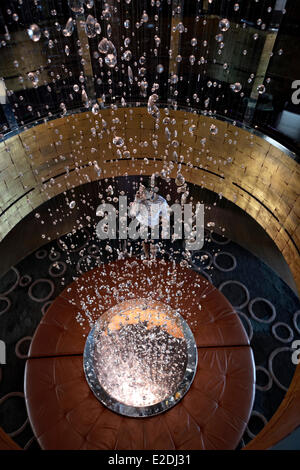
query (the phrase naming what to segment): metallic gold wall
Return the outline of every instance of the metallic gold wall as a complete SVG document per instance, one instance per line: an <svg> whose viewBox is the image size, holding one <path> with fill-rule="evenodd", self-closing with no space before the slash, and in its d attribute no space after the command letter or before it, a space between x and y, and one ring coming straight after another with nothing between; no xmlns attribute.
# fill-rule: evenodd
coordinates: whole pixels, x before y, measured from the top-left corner
<svg viewBox="0 0 300 470"><path fill-rule="evenodd" d="M155 129L155 121L144 108L125 108L116 110L104 109L97 115L87 112L71 115L36 126L8 139L0 144L0 241L26 215L48 199L70 188L99 178L91 162L96 160L102 171L101 178L130 174L150 174L155 171L160 172L169 161L174 160L173 151L184 158L182 172L188 181L212 190L237 204L255 219L269 234L281 251L290 267L299 289L300 282L299 252L300 240L300 202L299 191L300 171L297 162L269 142L229 123L182 111L170 111L168 116L161 109L161 120L169 116L170 122ZM114 135L122 136L131 158L119 158L116 146L111 143ZM210 124L214 124L219 128L216 136L210 133ZM172 134L170 141L164 130L166 125ZM95 128L100 137L92 135L91 128ZM196 126L192 133L188 130L192 124ZM174 169L169 176L174 177L176 173ZM152 144L156 139L157 148ZM102 118L107 125L103 127Z"/></svg>

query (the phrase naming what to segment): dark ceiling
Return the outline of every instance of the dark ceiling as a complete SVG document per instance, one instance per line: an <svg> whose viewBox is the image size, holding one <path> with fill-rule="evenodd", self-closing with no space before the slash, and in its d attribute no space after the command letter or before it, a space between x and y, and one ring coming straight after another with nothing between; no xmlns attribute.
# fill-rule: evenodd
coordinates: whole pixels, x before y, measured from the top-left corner
<svg viewBox="0 0 300 470"><path fill-rule="evenodd" d="M3 136L8 132L37 121L81 109L90 109L98 101L103 106L116 105L127 106L137 103L147 103L149 96L155 92L158 96L157 104L161 106L184 107L211 115L219 115L258 128L298 153L300 146L300 133L297 129L297 118L300 122L300 105L292 102L292 82L300 79L299 42L300 7L297 0L160 0L110 0L106 2L97 0L2 0L0 8L0 77L4 79L7 90L7 102L0 107L0 123ZM111 68L105 61L108 56L99 51L98 46L103 37L112 41L115 65ZM88 37L84 28L90 14L101 26L101 32ZM40 39L34 43L26 32L34 23L40 28ZM65 28L69 18L73 18L73 26L66 36ZM229 28L220 26L221 18L229 21ZM290 127L290 119L295 121Z"/></svg>

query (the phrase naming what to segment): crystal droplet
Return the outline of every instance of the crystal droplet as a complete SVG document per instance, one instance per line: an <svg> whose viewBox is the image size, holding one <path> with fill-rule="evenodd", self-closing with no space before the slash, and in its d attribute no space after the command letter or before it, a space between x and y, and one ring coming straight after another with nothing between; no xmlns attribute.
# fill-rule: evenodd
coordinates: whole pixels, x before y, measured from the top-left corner
<svg viewBox="0 0 300 470"><path fill-rule="evenodd" d="M93 8L94 4L94 0L85 0L86 7L89 9Z"/></svg>
<svg viewBox="0 0 300 470"><path fill-rule="evenodd" d="M29 74L27 75L29 79L32 83L34 87L37 87L39 82L39 78L37 74L33 72L29 72L31 73L27 73Z"/></svg>
<svg viewBox="0 0 300 470"><path fill-rule="evenodd" d="M226 18L224 18L219 21L219 28L220 30L225 32L226 31L230 28L230 23L228 19Z"/></svg>
<svg viewBox="0 0 300 470"><path fill-rule="evenodd" d="M133 84L133 74L132 70L130 66L128 66L128 76L130 84Z"/></svg>
<svg viewBox="0 0 300 470"><path fill-rule="evenodd" d="M101 33L101 27L98 21L97 23L96 21L95 26L95 30L97 35L100 35Z"/></svg>
<svg viewBox="0 0 300 470"><path fill-rule="evenodd" d="M27 30L28 35L31 40L35 42L39 41L41 37L41 32L40 27L36 24L32 24Z"/></svg>
<svg viewBox="0 0 300 470"><path fill-rule="evenodd" d="M65 27L62 32L65 37L70 37L72 34L74 30L73 18L71 17L70 17L67 22Z"/></svg>
<svg viewBox="0 0 300 470"><path fill-rule="evenodd" d="M148 22L148 20L149 18L147 13L144 9L141 19L141 21L144 23Z"/></svg>
<svg viewBox="0 0 300 470"><path fill-rule="evenodd" d="M89 102L87 94L84 88L83 87L81 95L84 106L88 108L89 106Z"/></svg>
<svg viewBox="0 0 300 470"><path fill-rule="evenodd" d="M115 136L113 139L113 144L117 146L118 147L122 147L124 145L124 141L121 137Z"/></svg>
<svg viewBox="0 0 300 470"><path fill-rule="evenodd" d="M179 24L178 22L177 28L176 28L179 33L183 33L185 29L185 28L182 22L180 22Z"/></svg>
<svg viewBox="0 0 300 470"><path fill-rule="evenodd" d="M111 9L110 5L106 4L105 3L105 7L102 11L102 15L105 20L108 21L110 20L112 15L111 14L110 8Z"/></svg>
<svg viewBox="0 0 300 470"><path fill-rule="evenodd" d="M97 33L96 28L97 21L92 15L88 15L87 20L86 18L85 29L86 34L89 38L93 38L96 37Z"/></svg>
<svg viewBox="0 0 300 470"><path fill-rule="evenodd" d="M237 93L241 91L242 87L241 83L237 82L235 83L230 85L231 90L235 92L236 93Z"/></svg>
<svg viewBox="0 0 300 470"><path fill-rule="evenodd" d="M262 84L258 86L257 89L257 90L259 94L263 94L265 91L266 90L264 85Z"/></svg>
<svg viewBox="0 0 300 470"><path fill-rule="evenodd" d="M160 115L160 113L159 109L155 104L158 99L158 95L157 94L153 94L150 96L149 97L147 105L147 109L148 113L154 117L155 119L159 119Z"/></svg>
<svg viewBox="0 0 300 470"><path fill-rule="evenodd" d="M123 55L124 60L126 61L130 61L132 57L132 52L130 50L126 50Z"/></svg>
<svg viewBox="0 0 300 470"><path fill-rule="evenodd" d="M185 182L185 179L181 173L178 173L175 180L175 184L178 186L182 186Z"/></svg>
<svg viewBox="0 0 300 470"><path fill-rule="evenodd" d="M161 42L160 36L159 38L156 34L154 37L156 48L158 48Z"/></svg>
<svg viewBox="0 0 300 470"><path fill-rule="evenodd" d="M111 68L113 68L117 63L117 59L115 55L113 54L107 54L106 58L105 56L105 61L106 65L107 65Z"/></svg>
<svg viewBox="0 0 300 470"><path fill-rule="evenodd" d="M99 42L98 47L99 52L105 54L111 54L116 55L116 49L113 43L106 38L101 38L103 39Z"/></svg>
<svg viewBox="0 0 300 470"><path fill-rule="evenodd" d="M5 24L4 29L5 27L5 34L4 36L6 41L10 41L11 37L8 30L7 26Z"/></svg>
<svg viewBox="0 0 300 470"><path fill-rule="evenodd" d="M140 83L140 92L141 96L146 97L147 93L147 91L148 83L146 79L144 78Z"/></svg>
<svg viewBox="0 0 300 470"><path fill-rule="evenodd" d="M212 135L216 135L218 133L218 129L216 125L212 124L210 127L210 132Z"/></svg>
<svg viewBox="0 0 300 470"><path fill-rule="evenodd" d="M95 116L96 115L100 112L99 111L100 108L98 103L95 103L92 107L92 112Z"/></svg>

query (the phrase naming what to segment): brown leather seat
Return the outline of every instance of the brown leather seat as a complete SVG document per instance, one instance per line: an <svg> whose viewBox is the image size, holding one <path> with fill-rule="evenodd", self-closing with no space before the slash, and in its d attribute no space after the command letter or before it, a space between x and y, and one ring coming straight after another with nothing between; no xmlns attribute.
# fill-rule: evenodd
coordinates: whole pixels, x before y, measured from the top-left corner
<svg viewBox="0 0 300 470"><path fill-rule="evenodd" d="M140 261L118 261L86 273L67 288L54 302L45 315L34 336L25 373L25 395L29 418L35 434L42 448L47 449L234 449L240 440L251 412L254 396L254 363L247 336L237 315L224 296L205 279L195 272L177 265L156 263L151 267L146 266ZM91 321L112 306L126 299L151 296L179 309L181 314L187 319L194 333L198 348L198 367L195 379L188 393L175 407L160 415L151 418L137 419L123 417L108 410L96 399L90 390L84 375L82 354L90 325L85 321L83 331L75 317L83 310L83 306L88 309Z"/></svg>
<svg viewBox="0 0 300 470"><path fill-rule="evenodd" d="M29 357L34 357L73 354L81 354L84 348L85 336L90 330L86 320L84 331L76 319L78 312L83 312L83 304L87 307L95 321L102 313L121 301L133 298L153 296L156 300L160 300L179 310L181 314L188 322L194 334L198 347L211 346L249 345L248 338L240 321L232 306L218 290L204 278L194 271L176 264L175 270L172 263L161 264L157 262L150 267L137 260L128 261L117 261L90 271L82 276L63 291L56 299L47 311L36 331L29 352ZM128 282L133 282L128 291L119 291L120 286Z"/></svg>
<svg viewBox="0 0 300 470"><path fill-rule="evenodd" d="M254 395L254 372L251 351L248 347L199 348L198 367L195 379L189 392L175 407L164 413L151 418L137 419L123 417L106 409L93 395L85 379L81 356L73 356L37 359L31 359L27 361L25 377L26 389L26 402L34 432L42 448L47 449L194 449L234 449L239 441L248 421Z"/></svg>

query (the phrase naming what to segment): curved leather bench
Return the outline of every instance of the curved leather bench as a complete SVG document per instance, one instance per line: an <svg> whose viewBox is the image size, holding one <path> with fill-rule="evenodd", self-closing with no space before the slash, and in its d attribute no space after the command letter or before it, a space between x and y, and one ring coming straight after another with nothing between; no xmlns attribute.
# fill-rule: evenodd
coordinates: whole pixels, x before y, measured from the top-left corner
<svg viewBox="0 0 300 470"><path fill-rule="evenodd" d="M254 398L255 369L251 350L246 333L236 313L223 295L198 273L178 265L155 262L150 267L138 260L114 262L86 273L64 290L47 311L33 338L25 370L25 395L29 418L35 435L43 449L234 449L240 440L250 416ZM195 379L188 393L175 407L160 415L149 418L127 418L114 413L104 407L94 396L85 380L82 354L90 325L84 320L85 331L76 319L79 313L83 314L83 306L87 307L92 321L109 308L124 300L139 297L151 297L169 304L173 308L178 308L192 328L198 347L198 367Z"/></svg>
<svg viewBox="0 0 300 470"><path fill-rule="evenodd" d="M231 305L219 291L203 277L193 270L169 263L164 264L157 262L149 266L135 259L117 261L87 272L71 284L57 297L44 316L35 333L29 352L29 357L34 357L73 354L81 354L84 348L85 340L90 328L86 320L84 331L75 317L79 313L83 314L83 306L87 307L94 321L104 312L121 301L136 298L152 297L170 305L174 309L179 309L180 313L188 322L194 334L198 347L217 346L249 345L248 338L238 316ZM131 283L128 287L124 288L125 283Z"/></svg>

